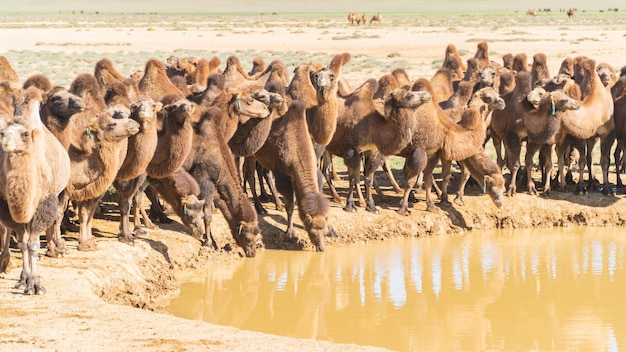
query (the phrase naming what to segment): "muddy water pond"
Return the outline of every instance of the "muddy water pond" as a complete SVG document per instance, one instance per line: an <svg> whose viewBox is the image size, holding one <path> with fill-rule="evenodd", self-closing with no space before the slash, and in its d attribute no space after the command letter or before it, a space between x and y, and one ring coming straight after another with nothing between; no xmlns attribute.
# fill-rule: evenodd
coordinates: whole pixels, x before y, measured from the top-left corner
<svg viewBox="0 0 626 352"><path fill-rule="evenodd" d="M378 243L329 248L327 253L267 250L258 254L257 258L218 264L207 272L181 274L181 295L170 303L169 312L181 317L279 335L378 346L400 351L521 350L568 350L617 351L626 347L626 228L582 228L561 229L503 230L385 241Z"/></svg>

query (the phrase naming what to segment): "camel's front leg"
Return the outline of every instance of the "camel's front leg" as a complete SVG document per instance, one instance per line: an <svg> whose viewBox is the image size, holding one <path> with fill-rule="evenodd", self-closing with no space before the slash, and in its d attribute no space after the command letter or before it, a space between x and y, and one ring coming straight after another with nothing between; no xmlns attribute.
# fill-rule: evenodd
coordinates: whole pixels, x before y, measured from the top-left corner
<svg viewBox="0 0 626 352"><path fill-rule="evenodd" d="M293 238L295 237L295 231L293 225L293 216L295 205L293 186L291 179L285 174L277 172L275 173L276 183L277 190L283 195L285 202L285 209L287 213L287 222L288 224L285 233L288 237Z"/></svg>
<svg viewBox="0 0 626 352"><path fill-rule="evenodd" d="M78 251L91 251L97 249L97 245L91 231L92 229L91 225L92 219L101 197L98 197L87 200L77 202L77 208L80 224Z"/></svg>
<svg viewBox="0 0 626 352"><path fill-rule="evenodd" d="M407 215L410 213L409 206L409 197L413 188L426 165L427 159L427 154L421 150L415 150L406 158L403 170L406 184L405 185L403 197L400 203L399 209L396 211L401 215Z"/></svg>

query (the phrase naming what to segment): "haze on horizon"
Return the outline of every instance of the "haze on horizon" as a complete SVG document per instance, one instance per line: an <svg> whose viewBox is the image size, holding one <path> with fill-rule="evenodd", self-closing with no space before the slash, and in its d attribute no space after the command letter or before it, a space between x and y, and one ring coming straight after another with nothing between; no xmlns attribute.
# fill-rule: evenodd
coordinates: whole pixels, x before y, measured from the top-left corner
<svg viewBox="0 0 626 352"><path fill-rule="evenodd" d="M32 0L6 0L1 2L0 12L9 13L51 13L78 11L109 13L132 12L159 12L182 13L196 12L201 13L244 13L267 12L289 13L300 12L349 12L353 11L402 12L436 12L483 11L501 11L551 8L553 12L563 8L575 7L592 11L599 10L605 10L610 7L619 7L621 1L615 0L604 0L593 2L582 0L561 0L548 2L544 0L508 1L480 0L476 1L466 0L446 0L437 2L424 0L397 0L393 1L373 0L354 0L346 1L324 0L309 1L293 0L271 0L264 2L248 0L212 1L186 0L167 1L159 0L150 1L140 0L111 0L107 1L95 0L64 0L54 1Z"/></svg>

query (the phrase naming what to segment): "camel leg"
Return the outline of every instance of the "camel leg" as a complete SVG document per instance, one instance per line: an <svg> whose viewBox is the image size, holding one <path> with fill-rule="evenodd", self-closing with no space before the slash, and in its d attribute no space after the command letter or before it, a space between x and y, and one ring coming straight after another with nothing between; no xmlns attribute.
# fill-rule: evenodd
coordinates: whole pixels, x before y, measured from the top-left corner
<svg viewBox="0 0 626 352"><path fill-rule="evenodd" d="M0 273L6 273L10 270L11 266L10 255L10 232L4 225L0 224L0 250L1 248L0 257Z"/></svg>
<svg viewBox="0 0 626 352"><path fill-rule="evenodd" d="M440 203L445 204L449 204L448 195L448 190L449 182L451 175L451 169L452 161L441 160L442 170L441 174L442 176L442 185L441 190Z"/></svg>
<svg viewBox="0 0 626 352"><path fill-rule="evenodd" d="M461 170L461 179L457 192L454 202L460 205L464 206L465 204L463 200L464 192L465 187L471 175L470 171L465 166L463 162L459 163Z"/></svg>
<svg viewBox="0 0 626 352"><path fill-rule="evenodd" d="M587 158L586 143L583 141L580 145L581 151L580 149L580 154L578 163L579 169L579 177L574 194L579 195L581 192L584 196L588 193L588 189L586 184L584 181L584 176L585 168L587 164Z"/></svg>
<svg viewBox="0 0 626 352"><path fill-rule="evenodd" d="M97 207L102 196L91 199L77 202L77 208L80 224L78 251L89 251L97 249L97 245L92 234L92 220Z"/></svg>
<svg viewBox="0 0 626 352"><path fill-rule="evenodd" d="M505 157L507 162L507 166L510 171L511 176L507 193L510 196L514 196L517 188L516 184L517 180L517 174L520 168L521 141L517 135L513 134L508 134L505 143ZM525 166L532 168L532 164Z"/></svg>
<svg viewBox="0 0 626 352"><path fill-rule="evenodd" d="M405 181L405 185L403 197L400 203L399 208L397 211L400 215L407 215L410 213L409 206L409 196L419 177L426 165L427 159L427 154L421 150L415 150L410 156L406 158L403 170Z"/></svg>
<svg viewBox="0 0 626 352"><path fill-rule="evenodd" d="M328 185L332 195L332 201L336 203L340 203L344 200L339 196L333 183L332 171L332 155L326 152L322 158L321 166L323 174L326 180L327 185Z"/></svg>
<svg viewBox="0 0 626 352"><path fill-rule="evenodd" d="M120 231L118 235L118 241L125 243L133 243L135 238L130 230L130 220L131 200L141 187L145 178L138 177L136 178L122 182L114 181L114 187L116 188L118 197L118 207L120 215Z"/></svg>
<svg viewBox="0 0 626 352"><path fill-rule="evenodd" d="M595 171L593 167L593 151L595 147L596 143L599 139L599 137L593 137L586 140L587 146L586 153L587 158L588 180L588 189L595 189L597 184L599 186L600 183L595 174Z"/></svg>
<svg viewBox="0 0 626 352"><path fill-rule="evenodd" d="M439 153L429 158L424 171L424 183L425 193L427 205L427 210L432 212L437 209L434 204L431 197L431 191L433 183L433 171L436 166L439 162Z"/></svg>
<svg viewBox="0 0 626 352"><path fill-rule="evenodd" d="M565 156L568 148L562 143L558 143L556 146L557 157L558 179L558 190L561 191L565 190L566 183L565 170L565 164L566 158Z"/></svg>
<svg viewBox="0 0 626 352"><path fill-rule="evenodd" d="M601 190L602 194L607 195L615 195L615 190L610 186L609 181L610 152L610 150L615 140L615 132L613 131L600 139L600 164L602 172L603 178L603 184ZM616 176L619 178L619 175Z"/></svg>
<svg viewBox="0 0 626 352"><path fill-rule="evenodd" d="M262 183L263 176L259 172L255 158L245 157L243 168L244 188L245 193L245 185L246 181L249 184L252 195L253 201L257 214L268 214L267 210L263 206L257 192L256 185L256 178L255 174L258 175L259 181L261 185L261 194L264 190Z"/></svg>
<svg viewBox="0 0 626 352"><path fill-rule="evenodd" d="M496 161L501 170L504 168L505 164L505 159L502 154L503 144L502 138L498 137L494 132L491 136L492 138L492 142L494 146L496 154Z"/></svg>
<svg viewBox="0 0 626 352"><path fill-rule="evenodd" d="M533 160L536 153L537 153L541 146L540 144L528 142L525 157L525 167L527 175L527 181L528 193L532 195L537 195L536 187L533 179L532 178L532 170Z"/></svg>
<svg viewBox="0 0 626 352"><path fill-rule="evenodd" d="M265 175L271 171L266 169L261 165L255 161L254 164L257 177L259 181L259 185L260 193L259 198L260 202L268 202L275 201L274 197L267 192L265 187L264 182L267 183L270 188L271 189L272 185L267 181ZM252 188L252 183L251 186Z"/></svg>
<svg viewBox="0 0 626 352"><path fill-rule="evenodd" d="M382 167L393 188L395 192L399 194L402 193L402 189L398 184L393 174L388 157L385 157L384 160Z"/></svg>
<svg viewBox="0 0 626 352"><path fill-rule="evenodd" d="M366 199L366 209L367 211L375 214L379 214L380 212L376 207L372 194L372 187L374 186L375 178L375 172L378 168L384 164L384 157L379 158L367 158L364 167L364 171ZM382 196L382 192L378 191L378 194Z"/></svg>
<svg viewBox="0 0 626 352"><path fill-rule="evenodd" d="M293 186L291 179L286 174L280 173L275 174L276 181L276 185L277 189L283 196L285 200L285 209L287 213L287 228L285 232L286 236L291 238L295 237L295 231L293 225L293 216L295 205L294 193Z"/></svg>
<svg viewBox="0 0 626 352"><path fill-rule="evenodd" d="M175 221L167 217L160 202L157 192L151 187L149 185L144 191L145 195L147 196L151 203L149 217L150 220L154 222L160 222L158 223L168 224Z"/></svg>
<svg viewBox="0 0 626 352"><path fill-rule="evenodd" d="M264 171L263 176L270 189L271 194L275 204L276 210L283 210L284 206L282 202L279 197L278 190L277 192L275 180L273 174L270 170L264 168Z"/></svg>
<svg viewBox="0 0 626 352"><path fill-rule="evenodd" d="M13 288L18 289L24 287L24 294L45 294L45 289L41 284L41 282L38 273L36 261L38 260L40 245L40 233L32 233L30 230L30 224L20 224L19 228L13 229L16 231L18 241L22 255L22 261L23 265L19 280Z"/></svg>
<svg viewBox="0 0 626 352"><path fill-rule="evenodd" d="M345 153L349 155L344 158L344 162L347 167L348 171L348 181L349 179L348 195L346 199L346 205L343 209L348 212L356 212L357 209L354 203L354 195L355 187L358 187L359 183L359 177L360 165L361 159L359 155L355 150L351 149L351 153Z"/></svg>
<svg viewBox="0 0 626 352"><path fill-rule="evenodd" d="M552 177L553 162L552 158L553 150L553 144L544 144L541 148L541 153L544 157L543 168L545 176L544 175L545 179L543 180L544 184L543 194L546 195L550 194Z"/></svg>
<svg viewBox="0 0 626 352"><path fill-rule="evenodd" d="M621 173L623 165L623 160L622 153L624 144L623 140L619 139L617 141L616 147L614 151L614 157L616 177L616 187L618 188L622 188L623 184L621 178Z"/></svg>
<svg viewBox="0 0 626 352"><path fill-rule="evenodd" d="M143 206L143 199L144 191L148 188L149 184L145 179L135 194L133 198L132 206L133 210L133 218L135 233L140 233L144 235L148 234L142 226L142 219L145 227L151 229L156 229L158 228L150 219L148 215Z"/></svg>
<svg viewBox="0 0 626 352"><path fill-rule="evenodd" d="M63 256L65 252L65 242L61 235L61 225L65 216L69 199L64 190L59 196L59 205L56 211L56 217L52 225L46 229L46 237L47 247L46 256L54 258L58 257L59 255Z"/></svg>

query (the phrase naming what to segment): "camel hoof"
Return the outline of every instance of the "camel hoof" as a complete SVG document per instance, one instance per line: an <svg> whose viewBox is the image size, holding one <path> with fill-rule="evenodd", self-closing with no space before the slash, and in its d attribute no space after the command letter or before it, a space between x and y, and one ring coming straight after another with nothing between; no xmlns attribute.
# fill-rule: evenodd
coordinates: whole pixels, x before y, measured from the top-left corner
<svg viewBox="0 0 626 352"><path fill-rule="evenodd" d="M369 205L369 203L366 207L366 211L367 211L373 214L380 214L380 211L373 205Z"/></svg>
<svg viewBox="0 0 626 352"><path fill-rule="evenodd" d="M285 209L284 204L277 204L276 206L276 210L279 211L284 211Z"/></svg>
<svg viewBox="0 0 626 352"><path fill-rule="evenodd" d="M133 245L134 243L134 238L132 235L128 236L123 235L119 235L118 237L118 241L126 244Z"/></svg>
<svg viewBox="0 0 626 352"><path fill-rule="evenodd" d="M399 215L403 215L407 216L412 212L406 206L402 206L396 211Z"/></svg>
<svg viewBox="0 0 626 352"><path fill-rule="evenodd" d="M295 232L296 231L292 228L288 228L285 232L285 236L288 238L294 238L296 237Z"/></svg>
<svg viewBox="0 0 626 352"><path fill-rule="evenodd" d="M588 190L586 186L577 186L574 192L575 195L578 195L582 193L583 195L587 195L588 194Z"/></svg>
<svg viewBox="0 0 626 352"><path fill-rule="evenodd" d="M12 267L12 264L10 260L10 256L6 258L0 258L0 273L8 273Z"/></svg>
<svg viewBox="0 0 626 352"><path fill-rule="evenodd" d="M430 206L427 206L426 210L429 212L433 212L434 213L438 212L438 208L433 205L428 205Z"/></svg>
<svg viewBox="0 0 626 352"><path fill-rule="evenodd" d="M355 203L348 203L350 204L346 204L346 206L342 209L347 212L351 212L353 213L357 212L357 207L353 204Z"/></svg>
<svg viewBox="0 0 626 352"><path fill-rule="evenodd" d="M460 206L465 206L465 204L463 200L459 198L456 198L454 201L454 203Z"/></svg>
<svg viewBox="0 0 626 352"><path fill-rule="evenodd" d="M140 236L146 236L150 234L142 227L135 227L133 233L133 234L135 237Z"/></svg>
<svg viewBox="0 0 626 352"><path fill-rule="evenodd" d="M45 254L45 256L52 258L57 258L62 255L61 253L55 250L48 249Z"/></svg>
<svg viewBox="0 0 626 352"><path fill-rule="evenodd" d="M599 190L603 195L608 196L614 196L616 192L616 189L612 187L600 187Z"/></svg>
<svg viewBox="0 0 626 352"><path fill-rule="evenodd" d="M93 239L86 241L86 243L79 243L77 247L78 250L81 251L93 251L97 250L97 245Z"/></svg>
<svg viewBox="0 0 626 352"><path fill-rule="evenodd" d="M274 200L275 199L271 196L267 194L261 194L259 197L259 201L262 202L273 202Z"/></svg>
<svg viewBox="0 0 626 352"><path fill-rule="evenodd" d="M332 202L340 204L344 202L345 200L343 198L339 197L333 197L332 200Z"/></svg>

